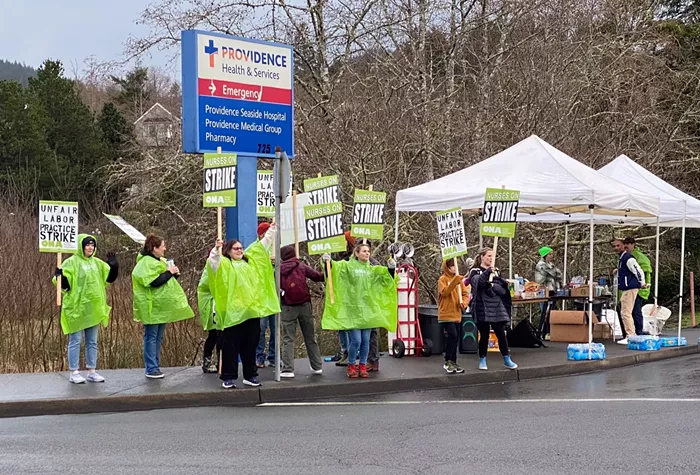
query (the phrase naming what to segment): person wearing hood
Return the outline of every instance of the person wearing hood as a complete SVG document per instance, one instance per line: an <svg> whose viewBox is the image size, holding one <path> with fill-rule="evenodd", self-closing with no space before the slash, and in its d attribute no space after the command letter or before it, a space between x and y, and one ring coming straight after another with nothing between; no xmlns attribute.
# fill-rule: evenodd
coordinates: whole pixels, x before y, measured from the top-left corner
<svg viewBox="0 0 700 475"><path fill-rule="evenodd" d="M553 250L546 246L539 249L540 259L536 265L535 272L535 282L545 288L546 296L550 297L552 292L554 292L560 288L562 284L562 272L553 263ZM540 303L541 314L540 318L539 331L540 336L544 339L549 339L548 335L550 331L549 318L549 312L556 303L550 300L546 303Z"/></svg>
<svg viewBox="0 0 700 475"><path fill-rule="evenodd" d="M474 267L470 272L470 281L472 294L471 309L476 321L479 334L479 370L488 370L486 360L490 330L492 328L498 340L499 349L503 358L504 366L509 369L514 369L518 367L511 359L506 334L506 330L511 318L511 300L507 282L498 275L498 271L494 267L494 251L489 248L481 248L474 263Z"/></svg>
<svg viewBox="0 0 700 475"><path fill-rule="evenodd" d="M176 279L181 275L178 267L164 258L166 249L165 239L150 233L146 238L142 251L137 255L136 264L132 272L133 302L134 320L144 325L144 339L143 354L145 370L145 376L150 379L159 379L165 377L160 368L160 353L166 324L191 318L195 315L188 302L186 294Z"/></svg>
<svg viewBox="0 0 700 475"><path fill-rule="evenodd" d="M315 324L312 311L311 299L307 279L316 282L324 282L324 275L300 261L295 254L294 246L285 246L280 251L280 285L282 292L282 307L281 318L283 346L282 351L282 368L280 378L294 378L294 342L296 334L297 321L301 329L310 363L310 367L313 374L322 374L322 363L321 354L315 336Z"/></svg>
<svg viewBox="0 0 700 475"><path fill-rule="evenodd" d="M445 363L442 368L448 373L463 373L464 371L457 363L457 350L463 311L467 308L469 296L466 288L462 283L463 277L457 274L455 258L442 262L442 274L438 281L438 321L441 325L446 336Z"/></svg>
<svg viewBox="0 0 700 475"><path fill-rule="evenodd" d="M242 243L234 238L225 244L219 239L208 257L209 284L216 307L216 326L222 333L221 379L223 389L235 388L235 381L238 377L239 357L243 368L243 385L257 387L261 386L256 365L256 350L260 334L260 316L280 313L280 305L270 253L277 229L273 224L260 240L256 241L244 250Z"/></svg>
<svg viewBox="0 0 700 475"><path fill-rule="evenodd" d="M392 332L397 326L397 287L396 262L392 259L388 260L387 267L370 265L370 246L365 243L357 243L353 257L346 261L342 260L331 263L331 274L334 284L335 298L332 303L327 292L322 325L325 330L348 330L350 335L348 355L348 364L346 373L349 378L369 378L367 363L370 351L370 337L372 329L382 327ZM325 253L322 257L323 262L331 262L331 256ZM359 366L354 364L359 358Z"/></svg>
<svg viewBox="0 0 700 475"><path fill-rule="evenodd" d="M63 262L62 268L56 268L53 280L54 285L58 285L59 278L63 296L61 308L61 326L63 333L69 335L67 355L70 374L69 381L76 384L91 382L104 382L104 378L96 372L98 352L97 342L99 325L107 326L111 307L107 306L106 291L107 285L114 282L118 275L118 264L114 252L107 252L107 263L95 256L96 248L96 240L94 236L81 233L78 237L79 246L76 253ZM85 337L85 359L88 372L86 379L79 373L80 349L83 333Z"/></svg>

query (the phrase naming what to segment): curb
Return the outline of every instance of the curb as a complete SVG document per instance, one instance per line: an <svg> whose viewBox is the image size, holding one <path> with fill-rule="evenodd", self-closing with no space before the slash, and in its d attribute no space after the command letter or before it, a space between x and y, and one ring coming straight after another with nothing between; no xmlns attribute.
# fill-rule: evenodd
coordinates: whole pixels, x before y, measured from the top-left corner
<svg viewBox="0 0 700 475"><path fill-rule="evenodd" d="M289 385L216 392L182 392L85 398L0 402L0 418L135 411L195 407L230 406L251 406L263 403L276 403L339 397L371 395L413 391L457 388L491 384L523 381L589 373L692 355L700 353L700 346L694 345L651 352L639 352L606 360L586 361L531 368L520 368L514 371L500 370L459 375L438 375L412 378L402 377L361 381L334 382L327 384L308 384L293 386Z"/></svg>

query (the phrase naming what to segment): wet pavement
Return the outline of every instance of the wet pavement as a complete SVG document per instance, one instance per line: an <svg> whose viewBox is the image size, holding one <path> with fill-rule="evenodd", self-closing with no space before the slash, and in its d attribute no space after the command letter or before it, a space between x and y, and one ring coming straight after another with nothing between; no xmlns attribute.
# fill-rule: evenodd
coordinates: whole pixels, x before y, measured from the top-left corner
<svg viewBox="0 0 700 475"><path fill-rule="evenodd" d="M30 417L0 420L0 474L162 474L175 475L212 472L266 474L422 474L491 473L560 475L597 473L612 474L647 473L696 474L700 469L697 441L700 436L700 395L698 389L700 356L692 356L592 374L455 389L313 401L307 406L295 405L172 409L141 412Z"/></svg>

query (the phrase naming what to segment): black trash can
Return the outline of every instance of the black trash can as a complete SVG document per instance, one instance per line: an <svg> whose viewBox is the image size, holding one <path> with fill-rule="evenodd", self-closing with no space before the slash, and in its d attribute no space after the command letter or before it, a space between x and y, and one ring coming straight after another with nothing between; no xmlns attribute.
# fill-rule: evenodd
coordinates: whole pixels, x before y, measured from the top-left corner
<svg viewBox="0 0 700 475"><path fill-rule="evenodd" d="M478 332L475 319L470 313L464 312L462 316L460 335L459 350L459 354L474 354L478 353Z"/></svg>
<svg viewBox="0 0 700 475"><path fill-rule="evenodd" d="M442 328L438 320L438 309L437 305L420 305L418 313L420 329L423 339L430 339L432 342L432 355L438 355L443 354L445 349L445 341Z"/></svg>

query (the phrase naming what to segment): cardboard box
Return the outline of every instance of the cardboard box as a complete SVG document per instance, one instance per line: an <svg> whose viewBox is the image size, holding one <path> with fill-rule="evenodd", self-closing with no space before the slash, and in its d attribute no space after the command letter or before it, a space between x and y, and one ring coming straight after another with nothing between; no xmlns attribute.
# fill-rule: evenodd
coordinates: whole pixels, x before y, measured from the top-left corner
<svg viewBox="0 0 700 475"><path fill-rule="evenodd" d="M588 343L588 312L584 311L550 311L550 341L555 342L578 343ZM595 322L595 314L593 316Z"/></svg>
<svg viewBox="0 0 700 475"><path fill-rule="evenodd" d="M570 294L571 297L588 297L589 293L589 288L587 285L583 286L582 286L571 289Z"/></svg>
<svg viewBox="0 0 700 475"><path fill-rule="evenodd" d="M595 322L593 329L593 338L603 340L613 340L613 334L612 329L608 323L604 322Z"/></svg>

